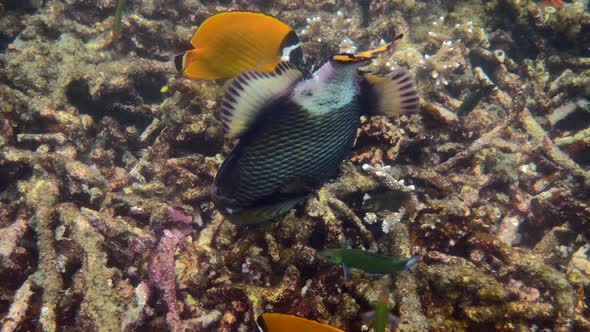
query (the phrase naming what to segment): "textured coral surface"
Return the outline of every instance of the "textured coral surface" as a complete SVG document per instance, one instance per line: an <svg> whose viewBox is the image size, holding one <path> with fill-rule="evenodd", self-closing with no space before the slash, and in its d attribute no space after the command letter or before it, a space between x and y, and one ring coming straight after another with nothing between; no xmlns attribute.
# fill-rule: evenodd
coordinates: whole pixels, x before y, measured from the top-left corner
<svg viewBox="0 0 590 332"><path fill-rule="evenodd" d="M531 0L464 1L364 0L261 1L127 0L118 36L111 34L117 0L4 0L0 6L0 331L254 331L256 317L264 311L284 312L319 320L349 331L368 331L373 323L362 319L385 289L391 290L391 312L400 317L399 331L590 331L590 18L584 1L567 1L555 11ZM306 55L316 66L338 51L364 50L403 33L396 49L378 58L368 69L381 73L406 66L416 78L421 99L420 112L397 118L363 118L354 149L337 177L290 214L269 225L241 227L230 224L215 210L208 194L212 179L232 144L224 139L217 107L225 82L197 82L178 77L170 58L190 47L189 40L197 25L215 12L238 9L264 11L291 24L301 37ZM356 271L344 282L341 267L320 260L315 254L326 247L354 247L396 256L423 255L416 267L395 276L375 277Z"/></svg>

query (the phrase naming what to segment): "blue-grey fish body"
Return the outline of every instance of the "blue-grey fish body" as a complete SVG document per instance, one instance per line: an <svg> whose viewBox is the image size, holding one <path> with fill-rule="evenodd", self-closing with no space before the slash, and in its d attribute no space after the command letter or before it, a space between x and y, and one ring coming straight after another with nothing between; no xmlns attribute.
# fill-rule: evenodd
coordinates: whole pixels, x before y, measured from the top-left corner
<svg viewBox="0 0 590 332"><path fill-rule="evenodd" d="M270 221L287 212L304 199L313 190L318 188L327 180L335 176L340 164L352 148L364 106L361 86L362 80L357 68L368 61L345 62L329 61L310 77L306 79L294 72L294 67L282 63L273 74L245 73L237 77L222 101L227 131L235 131L239 141L224 161L214 181L212 196L219 210L233 222L239 224L250 224ZM272 81L291 74L294 82L286 88L277 89ZM255 114L255 120L249 120L250 116L239 118L239 114L246 113L248 109ZM258 93L273 96L254 97L245 101L243 96ZM281 91L268 93L272 88Z"/></svg>

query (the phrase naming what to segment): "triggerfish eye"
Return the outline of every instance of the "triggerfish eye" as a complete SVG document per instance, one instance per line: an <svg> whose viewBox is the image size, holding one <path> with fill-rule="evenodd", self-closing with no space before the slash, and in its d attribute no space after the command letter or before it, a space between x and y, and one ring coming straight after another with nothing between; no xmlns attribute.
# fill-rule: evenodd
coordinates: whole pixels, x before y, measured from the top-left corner
<svg viewBox="0 0 590 332"><path fill-rule="evenodd" d="M175 57L175 67L185 78L209 80L234 77L243 71L254 70L261 72L272 72L280 61L288 61L297 66L303 66L305 62L298 37L292 28L287 24L269 15L253 12L233 11L235 12L222 12L207 18L199 27L192 38L191 43L195 48Z"/></svg>

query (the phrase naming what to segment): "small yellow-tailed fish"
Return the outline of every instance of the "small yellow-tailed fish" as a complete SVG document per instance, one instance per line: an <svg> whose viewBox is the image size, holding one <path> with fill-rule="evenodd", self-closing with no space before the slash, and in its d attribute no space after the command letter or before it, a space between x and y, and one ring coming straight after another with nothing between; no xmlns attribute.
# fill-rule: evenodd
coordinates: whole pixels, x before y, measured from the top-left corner
<svg viewBox="0 0 590 332"><path fill-rule="evenodd" d="M405 69L398 69L385 76L360 73L359 68L368 64L377 55L390 49L392 42L376 49L355 54L336 54L311 75L290 62L280 62L272 72L248 71L241 73L230 83L220 104L222 121L227 137L239 140L222 164L214 180L211 195L217 209L233 223L242 225L270 222L287 213L326 181L336 176L340 164L352 148L362 115L378 115L393 116L416 111L419 104L419 99L413 79Z"/></svg>
<svg viewBox="0 0 590 332"><path fill-rule="evenodd" d="M331 249L326 249L318 253L319 256L331 263L343 265L344 280L348 280L349 268L359 269L371 274L379 275L388 274L393 274L410 268L416 264L420 256L414 256L406 259L402 259L395 257L382 255L363 250L342 248L335 248Z"/></svg>
<svg viewBox="0 0 590 332"><path fill-rule="evenodd" d="M292 28L285 23L269 15L255 12L234 11L232 12L222 12L208 18L200 25L192 38L191 43L195 48L175 57L174 61L177 69L184 77L199 80L210 80L234 77L242 72L249 70L255 70L259 72L272 72L281 61L288 61L297 66L303 66L305 62L300 44L300 40Z"/></svg>
<svg viewBox="0 0 590 332"><path fill-rule="evenodd" d="M263 313L258 319L258 331L263 332L307 332L305 331L314 332L346 332L342 330L323 323L292 315L277 313Z"/></svg>

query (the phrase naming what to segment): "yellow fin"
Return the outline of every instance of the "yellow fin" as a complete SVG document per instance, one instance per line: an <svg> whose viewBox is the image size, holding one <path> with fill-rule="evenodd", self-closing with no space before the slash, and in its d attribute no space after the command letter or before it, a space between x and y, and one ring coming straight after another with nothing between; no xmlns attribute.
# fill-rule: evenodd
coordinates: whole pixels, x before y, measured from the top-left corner
<svg viewBox="0 0 590 332"><path fill-rule="evenodd" d="M344 331L335 327L315 321L292 315L277 313L263 313L258 320L258 324L261 330L267 332L300 332L304 331L325 332L344 332Z"/></svg>
<svg viewBox="0 0 590 332"><path fill-rule="evenodd" d="M367 92L368 107L370 114L379 115L397 115L417 111L419 104L419 98L414 81L409 72L404 69L398 69L385 76L379 76L372 74L364 74L366 92Z"/></svg>
<svg viewBox="0 0 590 332"><path fill-rule="evenodd" d="M233 11L235 12L222 12L207 18L199 27L192 38L191 43L196 49L185 53L180 66L178 58L175 60L183 75L188 78L195 79L214 79L234 77L240 73L249 70L255 70L263 72L271 72L281 60L290 61L297 64L305 62L301 49L299 39L291 27L285 23L269 15L253 12Z"/></svg>

